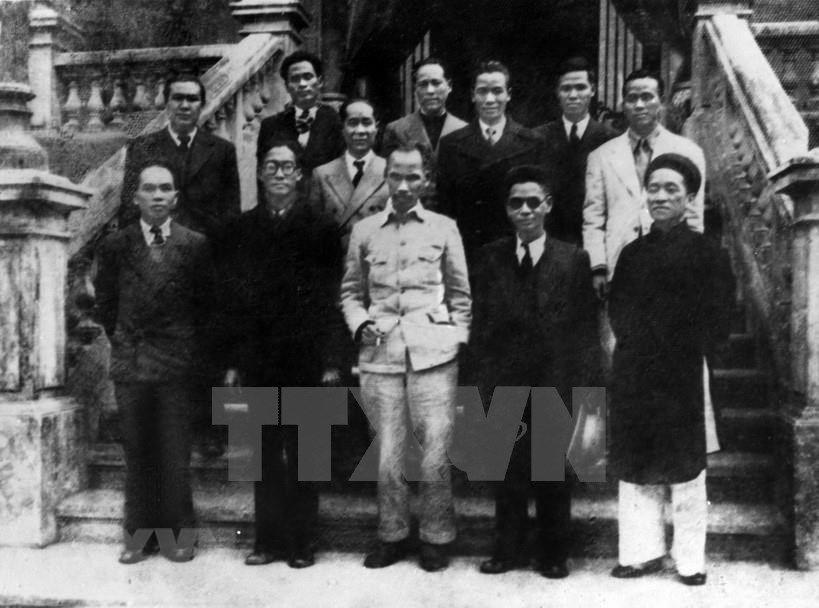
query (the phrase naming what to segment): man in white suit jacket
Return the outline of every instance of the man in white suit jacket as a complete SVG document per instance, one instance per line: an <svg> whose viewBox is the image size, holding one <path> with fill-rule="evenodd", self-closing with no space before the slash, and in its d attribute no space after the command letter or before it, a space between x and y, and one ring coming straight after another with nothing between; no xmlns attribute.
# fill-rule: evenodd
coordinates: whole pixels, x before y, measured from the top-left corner
<svg viewBox="0 0 819 608"><path fill-rule="evenodd" d="M353 225L358 221L384 209L389 194L384 175L386 160L372 152L377 128L377 124L372 103L361 99L353 99L341 106L342 132L346 145L345 154L313 170L311 190L311 203L317 210L332 217L342 230L344 247Z"/></svg>
<svg viewBox="0 0 819 608"><path fill-rule="evenodd" d="M446 108L446 101L451 91L451 81L447 76L445 67L440 59L429 57L416 64L413 73L417 110L387 125L384 133L381 151L386 158L396 148L414 143L421 144L429 155L431 170L430 183L424 196L428 199L434 196L437 170L437 156L440 139L446 135L467 125L466 122L448 112Z"/></svg>
<svg viewBox="0 0 819 608"><path fill-rule="evenodd" d="M630 128L625 133L605 143L590 153L587 163L586 178L586 194L583 213L583 245L589 254L594 278L594 286L599 298L604 300L619 254L626 245L648 231L652 221L648 212L642 174L651 158L670 152L683 155L691 159L705 177L705 165L703 150L691 140L672 133L659 124L662 107L663 82L659 77L645 70L638 70L628 75L623 88L623 109ZM693 230L703 233L704 195L704 178L697 194L686 210L686 221Z"/></svg>

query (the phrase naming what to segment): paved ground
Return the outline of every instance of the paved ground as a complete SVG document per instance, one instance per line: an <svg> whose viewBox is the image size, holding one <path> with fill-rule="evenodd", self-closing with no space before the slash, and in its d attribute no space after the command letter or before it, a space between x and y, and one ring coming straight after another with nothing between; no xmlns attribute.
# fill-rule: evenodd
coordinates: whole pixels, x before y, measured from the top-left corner
<svg viewBox="0 0 819 608"><path fill-rule="evenodd" d="M562 581L549 581L532 572L515 572L497 576L480 575L476 569L480 558L457 558L446 572L430 574L420 570L415 563L405 562L377 572L363 569L360 554L323 553L314 567L296 572L281 563L252 568L243 565L244 549L204 548L192 563L173 564L158 556L131 567L117 564L118 547L110 544L63 543L43 549L0 548L0 606L159 606L302 607L379 608L391 606L448 607L590 607L669 608L722 607L755 608L779 606L788 608L819 607L819 573L802 573L753 562L718 562L709 564L709 583L702 588L688 588L675 581L671 572L640 580L622 581L608 576L613 560L572 560L572 576Z"/></svg>

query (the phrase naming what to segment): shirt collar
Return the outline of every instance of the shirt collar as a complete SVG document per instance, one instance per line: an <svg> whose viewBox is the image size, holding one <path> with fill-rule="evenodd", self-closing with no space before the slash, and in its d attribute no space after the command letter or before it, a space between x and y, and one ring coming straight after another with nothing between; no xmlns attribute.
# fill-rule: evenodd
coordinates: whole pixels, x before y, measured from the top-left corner
<svg viewBox="0 0 819 608"><path fill-rule="evenodd" d="M179 135L171 127L168 123L168 131L171 137L177 146L181 145L180 144ZM190 138L188 145L189 148L193 141L198 130L196 126L189 134Z"/></svg>
<svg viewBox="0 0 819 608"><path fill-rule="evenodd" d="M497 139L494 141L497 142L502 136L504 132L507 122L505 114L498 123L494 125L488 125L478 118L481 134L485 140L486 138L486 133L488 128L495 129Z"/></svg>
<svg viewBox="0 0 819 608"><path fill-rule="evenodd" d="M147 245L151 245L154 239L154 235L151 231L152 225L144 221L144 219L140 218L140 226ZM165 220L165 222L159 226L164 240L167 240L171 234L171 219L170 217Z"/></svg>
<svg viewBox="0 0 819 608"><path fill-rule="evenodd" d="M539 260L542 256L544 251L547 236L545 232L540 237L527 243L532 261L532 266L536 265ZM521 262L525 253L524 249L522 247L523 242L518 234L516 234L516 253L519 263Z"/></svg>
<svg viewBox="0 0 819 608"><path fill-rule="evenodd" d="M656 140L660 133L662 128L659 124L657 126L647 137L642 137L633 132L630 128L627 131L630 142L631 148L633 151L640 141L644 139L648 141L652 151L655 147Z"/></svg>
<svg viewBox="0 0 819 608"><path fill-rule="evenodd" d="M354 164L355 161L359 160L363 160L364 162L363 170L366 170L369 166L374 156L374 152L371 149L365 156L360 159L358 159L351 155L349 151L345 151L344 155L348 172L351 178L356 174L357 170Z"/></svg>
<svg viewBox="0 0 819 608"><path fill-rule="evenodd" d="M564 127L564 130L567 138L570 136L571 130L573 124L577 124L577 136L581 140L590 121L590 117L588 113L586 116L582 119L576 123L574 123L566 118L564 114L561 116Z"/></svg>
<svg viewBox="0 0 819 608"><path fill-rule="evenodd" d="M427 211L421 204L420 200L411 208L410 208L405 217L417 219L419 221L424 222ZM392 205L392 198L390 197L387 201L383 212L385 215L385 219L381 226L383 226L398 218L398 216Z"/></svg>

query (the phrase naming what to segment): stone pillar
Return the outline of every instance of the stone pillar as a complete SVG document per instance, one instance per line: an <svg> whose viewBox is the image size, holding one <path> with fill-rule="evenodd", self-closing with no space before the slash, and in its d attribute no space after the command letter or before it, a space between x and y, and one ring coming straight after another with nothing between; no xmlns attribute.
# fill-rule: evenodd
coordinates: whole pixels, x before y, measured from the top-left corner
<svg viewBox="0 0 819 608"><path fill-rule="evenodd" d="M240 34L244 36L257 33L280 34L290 39L296 44L301 44L302 40L299 32L310 24L311 18L300 0L234 0L229 4L233 16L241 25Z"/></svg>
<svg viewBox="0 0 819 608"><path fill-rule="evenodd" d="M56 54L66 50L76 50L82 43L82 35L80 30L64 12L58 12L52 2L37 0L29 13L29 37L28 80L35 97L29 105L32 111L31 126L37 129L59 129L61 121L58 80L54 66Z"/></svg>
<svg viewBox="0 0 819 608"><path fill-rule="evenodd" d="M62 394L66 340L65 303L68 233L67 222L70 212L84 208L92 193L48 172L44 153L24 130L30 116L24 103L33 96L26 85L0 83L0 167L16 167L0 169L0 464L0 545L44 545L57 540L55 508L67 494L78 491L84 483L84 455L79 405Z"/></svg>
<svg viewBox="0 0 819 608"><path fill-rule="evenodd" d="M795 158L769 175L776 190L791 197L794 206L792 280L791 344L792 378L795 393L794 403L785 417L787 425L785 456L790 459L792 507L789 519L793 526L794 560L799 569L819 570L819 478L816 474L816 468L819 463L819 157Z"/></svg>

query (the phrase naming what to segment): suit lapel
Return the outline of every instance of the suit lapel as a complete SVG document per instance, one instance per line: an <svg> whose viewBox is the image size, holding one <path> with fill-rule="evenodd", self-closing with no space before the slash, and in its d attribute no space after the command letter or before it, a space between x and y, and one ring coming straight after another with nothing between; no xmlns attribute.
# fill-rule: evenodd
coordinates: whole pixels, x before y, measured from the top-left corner
<svg viewBox="0 0 819 608"><path fill-rule="evenodd" d="M333 205L341 209L343 214L346 213L349 201L353 195L353 186L343 157L334 161L331 172L325 176L323 178L328 188L333 195L334 198Z"/></svg>
<svg viewBox="0 0 819 608"><path fill-rule="evenodd" d="M366 168L361 180L358 185L354 190L349 204L349 212L353 213L382 186L384 185L383 166L382 168L375 157Z"/></svg>
<svg viewBox="0 0 819 608"><path fill-rule="evenodd" d="M187 177L186 182L190 181L202 167L210 155L210 150L214 143L206 133L200 128L197 132L192 144L188 159L186 175Z"/></svg>
<svg viewBox="0 0 819 608"><path fill-rule="evenodd" d="M448 111L444 122L439 140L440 144L440 138L442 138L446 135L458 129L459 127L455 118Z"/></svg>
<svg viewBox="0 0 819 608"><path fill-rule="evenodd" d="M616 140L616 145L611 148L609 152L609 157L614 173L634 198L641 196L642 189L639 183L634 162L633 152L629 142L627 131Z"/></svg>
<svg viewBox="0 0 819 608"><path fill-rule="evenodd" d="M410 141L416 141L431 149L431 142L419 113L416 111L415 113L411 114L408 121L407 134L407 139Z"/></svg>

